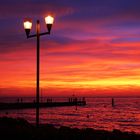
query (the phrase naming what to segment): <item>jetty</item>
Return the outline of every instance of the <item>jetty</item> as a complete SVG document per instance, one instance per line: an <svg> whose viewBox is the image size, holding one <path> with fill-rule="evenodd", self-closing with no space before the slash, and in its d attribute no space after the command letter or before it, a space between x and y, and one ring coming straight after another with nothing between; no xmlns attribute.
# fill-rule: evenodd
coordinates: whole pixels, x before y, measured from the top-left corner
<svg viewBox="0 0 140 140"><path fill-rule="evenodd" d="M45 102L40 102L39 105L40 108L55 107L71 106L84 106L86 105L86 101L85 98L80 99L76 98L69 98L68 101L61 102L57 102L55 101L54 103L52 99L47 99L47 101ZM4 110L19 109L27 109L36 108L37 105L36 102L17 102L15 103L0 103L0 110Z"/></svg>

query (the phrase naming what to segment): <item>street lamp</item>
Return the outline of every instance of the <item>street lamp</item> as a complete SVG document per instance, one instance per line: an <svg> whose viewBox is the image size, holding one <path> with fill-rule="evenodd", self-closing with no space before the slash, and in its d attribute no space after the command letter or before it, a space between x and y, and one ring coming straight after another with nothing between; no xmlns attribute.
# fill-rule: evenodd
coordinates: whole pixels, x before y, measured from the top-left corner
<svg viewBox="0 0 140 140"><path fill-rule="evenodd" d="M32 20L30 19L25 19L24 22L24 27L26 34L27 38L29 38L36 37L37 39L37 48L36 53L37 57L36 62L37 60L36 71L37 69L36 74L36 125L38 128L39 124L39 99L40 93L39 95L40 91L39 93L40 87L39 89L40 81L40 36L50 34L51 28L54 21L54 18L53 17L49 15L50 16L45 17L45 21L47 26L48 31L46 32L40 33L40 22L41 21L37 20L36 25L36 34L30 35L30 31L32 27Z"/></svg>

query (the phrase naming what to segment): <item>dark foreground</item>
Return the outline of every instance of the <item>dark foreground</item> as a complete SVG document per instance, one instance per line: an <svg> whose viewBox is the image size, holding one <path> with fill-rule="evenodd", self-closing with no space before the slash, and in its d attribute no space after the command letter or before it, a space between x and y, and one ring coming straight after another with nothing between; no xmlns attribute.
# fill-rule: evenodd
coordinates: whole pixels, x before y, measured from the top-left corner
<svg viewBox="0 0 140 140"><path fill-rule="evenodd" d="M132 132L130 133L126 132L122 132L118 130L114 130L111 132L106 131L102 130L96 130L88 128L84 129L73 128L65 127L63 126L59 128L55 128L54 126L50 125L42 125L38 128L37 128L26 121L27 120L21 119L15 119L3 117L4 118L0 118L0 140L7 140L5 139L12 140L140 140L140 135L136 134Z"/></svg>

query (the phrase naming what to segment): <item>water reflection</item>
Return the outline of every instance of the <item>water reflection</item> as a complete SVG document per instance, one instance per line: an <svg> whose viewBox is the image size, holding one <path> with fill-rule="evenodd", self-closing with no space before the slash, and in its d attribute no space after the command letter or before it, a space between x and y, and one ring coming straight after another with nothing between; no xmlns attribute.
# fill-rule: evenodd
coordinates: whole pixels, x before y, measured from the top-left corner
<svg viewBox="0 0 140 140"><path fill-rule="evenodd" d="M88 98L87 101L88 105L86 106L78 107L77 111L76 109L75 111L75 107L60 107L48 108L40 109L40 122L43 123L49 123L53 124L58 127L62 125L73 127L83 128L84 127L89 127L97 129L103 129L107 130L118 129L124 131L134 131L138 133L140 133L140 107L139 98L116 98L115 101L115 107L112 108L111 102L111 98ZM31 123L35 123L35 109L27 109L25 110L16 110L4 111L0 111L0 116L21 117L25 118L26 119Z"/></svg>

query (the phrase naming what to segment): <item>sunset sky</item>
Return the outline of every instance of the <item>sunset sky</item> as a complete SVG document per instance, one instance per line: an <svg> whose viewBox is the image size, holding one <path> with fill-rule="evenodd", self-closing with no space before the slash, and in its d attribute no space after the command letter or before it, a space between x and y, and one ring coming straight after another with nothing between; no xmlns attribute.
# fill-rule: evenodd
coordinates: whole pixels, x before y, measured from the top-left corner
<svg viewBox="0 0 140 140"><path fill-rule="evenodd" d="M50 37L48 35L41 37L41 70L40 72L41 94L45 96L57 95L62 96L72 95L97 96L104 95L108 96L119 95L123 96L140 95L140 0L26 0L22 1L18 0L1 0L0 3L0 76L0 96L30 96L35 95L36 79L36 38L28 39L27 40L23 26L23 22L24 18L29 17L33 19L33 26L30 34L35 33L35 24L37 19L39 19L41 24L41 31L47 31L44 19L48 14L52 14L55 18L55 20Z"/></svg>

